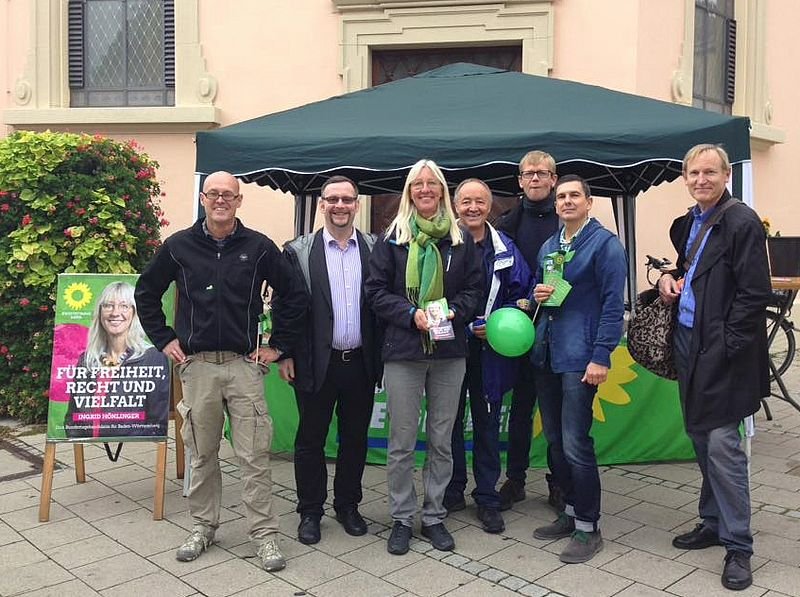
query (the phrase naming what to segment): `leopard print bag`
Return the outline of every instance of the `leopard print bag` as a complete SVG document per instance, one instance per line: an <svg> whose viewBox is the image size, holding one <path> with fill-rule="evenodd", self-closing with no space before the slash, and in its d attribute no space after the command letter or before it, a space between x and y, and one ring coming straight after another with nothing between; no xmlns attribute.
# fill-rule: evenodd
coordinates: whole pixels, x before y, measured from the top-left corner
<svg viewBox="0 0 800 597"><path fill-rule="evenodd" d="M632 314L628 324L627 341L627 348L632 358L638 363L656 375L673 380L677 379L677 372L674 365L672 340L673 332L677 319L677 303L670 305L663 303L659 296L658 290L654 288L641 292L637 297Z"/></svg>

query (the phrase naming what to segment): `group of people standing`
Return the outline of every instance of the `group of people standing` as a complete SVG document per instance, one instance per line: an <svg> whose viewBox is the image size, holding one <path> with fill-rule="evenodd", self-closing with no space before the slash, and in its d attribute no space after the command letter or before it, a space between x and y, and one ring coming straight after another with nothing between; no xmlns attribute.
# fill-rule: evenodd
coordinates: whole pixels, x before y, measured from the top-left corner
<svg viewBox="0 0 800 597"><path fill-rule="evenodd" d="M492 190L478 178L461 181L452 198L442 170L431 160L420 160L409 170L396 216L380 239L359 231L354 224L360 204L357 183L337 175L323 184L318 207L325 221L321 230L289 242L282 253L266 236L246 228L235 216L242 200L237 179L224 171L207 176L200 198L207 215L192 227L169 237L137 283L136 297L142 324L155 345L174 361L184 387L182 434L193 455L189 502L195 528L175 556L182 561L194 560L212 543L219 524L221 481L218 454L224 411L230 416L234 449L241 462L243 496L255 548L265 570L278 571L286 565L275 538L277 523L272 511L269 454L272 426L263 396L263 376L275 361L282 377L294 386L299 417L294 460L297 486L298 540L308 545L320 542L328 482L324 447L334 409L338 419L338 451L333 487L334 516L349 535L364 535L369 527L359 511L375 385L384 380L390 424L387 471L391 528L386 550L395 555L407 553L419 504L414 475L419 425L424 408L425 462L422 472L421 534L438 550L454 550L455 542L443 523L449 512L464 509L467 482L463 419L468 403L473 425L473 500L484 531L497 534L506 528L501 512L525 497L525 475L528 468L534 403L538 398L548 449L550 500L560 513L554 523L534 530L538 539L570 538L559 557L564 563L586 562L600 551L600 480L590 430L595 389L607 379L611 355L623 332L626 256L619 239L590 216L593 201L587 183L575 174L557 178L555 159L543 151L532 151L520 161L521 202L493 226L487 221L492 206ZM528 356L513 359L494 352L486 339L486 321L496 309L512 306L535 311L536 341ZM741 564L750 558L745 544L729 537L739 529L727 522L723 497L705 479L712 466L710 455L701 467L704 477L700 533L707 544L723 543L743 555L729 558ZM506 481L498 491L501 472L499 432L502 397L513 388ZM260 344L257 326L264 284L272 288L273 331L266 346ZM166 325L159 300L172 280L178 283L178 311L174 330ZM680 384L683 402L703 402L703 397L686 399L697 390L690 375ZM737 346L756 330L744 325L731 329L729 341ZM683 295L664 281L661 292L683 301ZM734 450L734 437L726 433L727 449ZM706 454L718 443L705 439Z"/></svg>

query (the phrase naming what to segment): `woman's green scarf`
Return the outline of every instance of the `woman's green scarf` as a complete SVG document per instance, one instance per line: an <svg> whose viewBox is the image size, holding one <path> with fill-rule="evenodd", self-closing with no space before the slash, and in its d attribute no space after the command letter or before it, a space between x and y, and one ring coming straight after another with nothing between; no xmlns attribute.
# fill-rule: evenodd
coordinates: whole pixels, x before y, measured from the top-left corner
<svg viewBox="0 0 800 597"><path fill-rule="evenodd" d="M444 273L442 259L436 242L449 234L451 222L442 213L438 213L433 219L428 220L417 214L411 219L410 224L413 237L409 245L409 252L406 270L406 289L407 297L411 303L420 308L429 301L444 298ZM430 354L433 350L433 344L428 335L424 333L422 342L425 353Z"/></svg>

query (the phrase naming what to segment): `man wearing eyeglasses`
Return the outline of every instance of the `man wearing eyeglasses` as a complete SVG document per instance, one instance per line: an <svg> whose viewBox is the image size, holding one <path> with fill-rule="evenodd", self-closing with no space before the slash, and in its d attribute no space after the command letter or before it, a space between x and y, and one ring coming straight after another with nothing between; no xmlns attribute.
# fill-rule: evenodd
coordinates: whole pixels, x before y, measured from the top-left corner
<svg viewBox="0 0 800 597"><path fill-rule="evenodd" d="M272 488L270 462L272 423L264 398L264 376L268 371L267 364L275 361L297 341L299 323L305 310L305 297L300 286L296 286L277 246L267 236L245 227L235 214L242 202L238 180L228 172L215 172L206 178L200 200L206 215L191 227L174 234L166 240L138 280L135 295L141 322L151 341L173 361L183 387L183 400L176 406L183 418L182 437L191 454L191 482L188 498L194 529L175 555L179 561L195 560L212 544L219 524L222 482L218 456L225 411L230 419L234 451L239 459L243 499L250 529L249 536L265 571L278 571L286 565L277 543L278 520L272 510ZM265 285L286 296L280 315L283 325L274 327L268 346L260 346L258 323L263 310L262 289ZM174 329L166 325L160 298L174 280L178 294Z"/></svg>
<svg viewBox="0 0 800 597"><path fill-rule="evenodd" d="M538 271L537 255L542 244L558 230L559 222L555 207L553 190L557 180L555 159L544 151L535 150L527 153L520 161L518 183L522 191L520 203L498 219L494 227L509 235L523 255L531 271ZM502 511L510 509L514 503L525 499L526 472L528 468L532 432L533 410L536 397L534 370L527 357L523 357L518 380L514 390L508 426L507 479L499 491ZM563 509L563 497L548 473L547 477L550 493L549 502L557 509Z"/></svg>
<svg viewBox="0 0 800 597"><path fill-rule="evenodd" d="M380 345L376 340L374 317L366 303L362 288L368 274L368 262L374 238L355 229L354 220L359 207L358 192L355 182L343 176L333 176L322 185L319 209L324 218L324 227L317 232L299 237L286 246L283 257L291 267L296 281L307 292L308 302L301 329L302 339L280 364L281 377L294 386L299 415L294 462L300 520L297 533L300 543L315 544L321 540L321 521L327 496L327 473L324 448L335 406L338 420L338 449L334 485L333 506L336 518L348 535L359 536L367 533L367 524L357 509L362 497L361 481L366 459L368 429L372 414L375 382L378 376ZM277 292L273 304L280 306L285 298ZM280 316L274 320L277 326L282 323Z"/></svg>

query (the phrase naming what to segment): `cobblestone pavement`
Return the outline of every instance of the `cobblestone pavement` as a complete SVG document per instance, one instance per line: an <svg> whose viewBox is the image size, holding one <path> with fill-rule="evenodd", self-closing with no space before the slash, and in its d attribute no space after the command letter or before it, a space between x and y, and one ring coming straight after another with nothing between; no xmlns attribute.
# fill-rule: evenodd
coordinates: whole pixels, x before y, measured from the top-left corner
<svg viewBox="0 0 800 597"><path fill-rule="evenodd" d="M177 596L273 596L503 596L710 596L726 594L719 581L724 553L722 546L688 553L671 547L672 536L695 525L700 475L695 463L664 463L602 467L604 550L587 564L563 565L557 557L566 540L549 542L532 539L532 529L555 518L546 501L543 471L530 470L527 487L528 498L505 513L506 531L498 536L483 533L470 500L467 510L450 515L446 523L456 542L455 552L437 552L415 532L408 555L391 557L385 549L390 524L384 466L367 466L361 512L370 523L367 536L349 537L331 515L322 519L322 542L312 547L296 541L295 489L292 460L284 455L274 456L274 506L280 518L279 544L289 562L285 570L272 574L260 569L247 542L236 460L226 443L222 445L223 475L222 522L215 545L193 563L176 562L174 552L192 527L180 480L175 477L174 442L170 440L164 521L152 521L155 450L153 443L126 443L118 463L110 462L101 446L86 445L86 483L76 484L71 447L58 444L50 522L37 522L41 477L36 468L45 445L44 436L16 428L0 440L0 596ZM800 413L784 402L771 399L773 422L757 414L757 434L752 443L751 479L755 541L754 584L741 595L800 596ZM793 395L800 396L800 367L796 363L786 378Z"/></svg>

